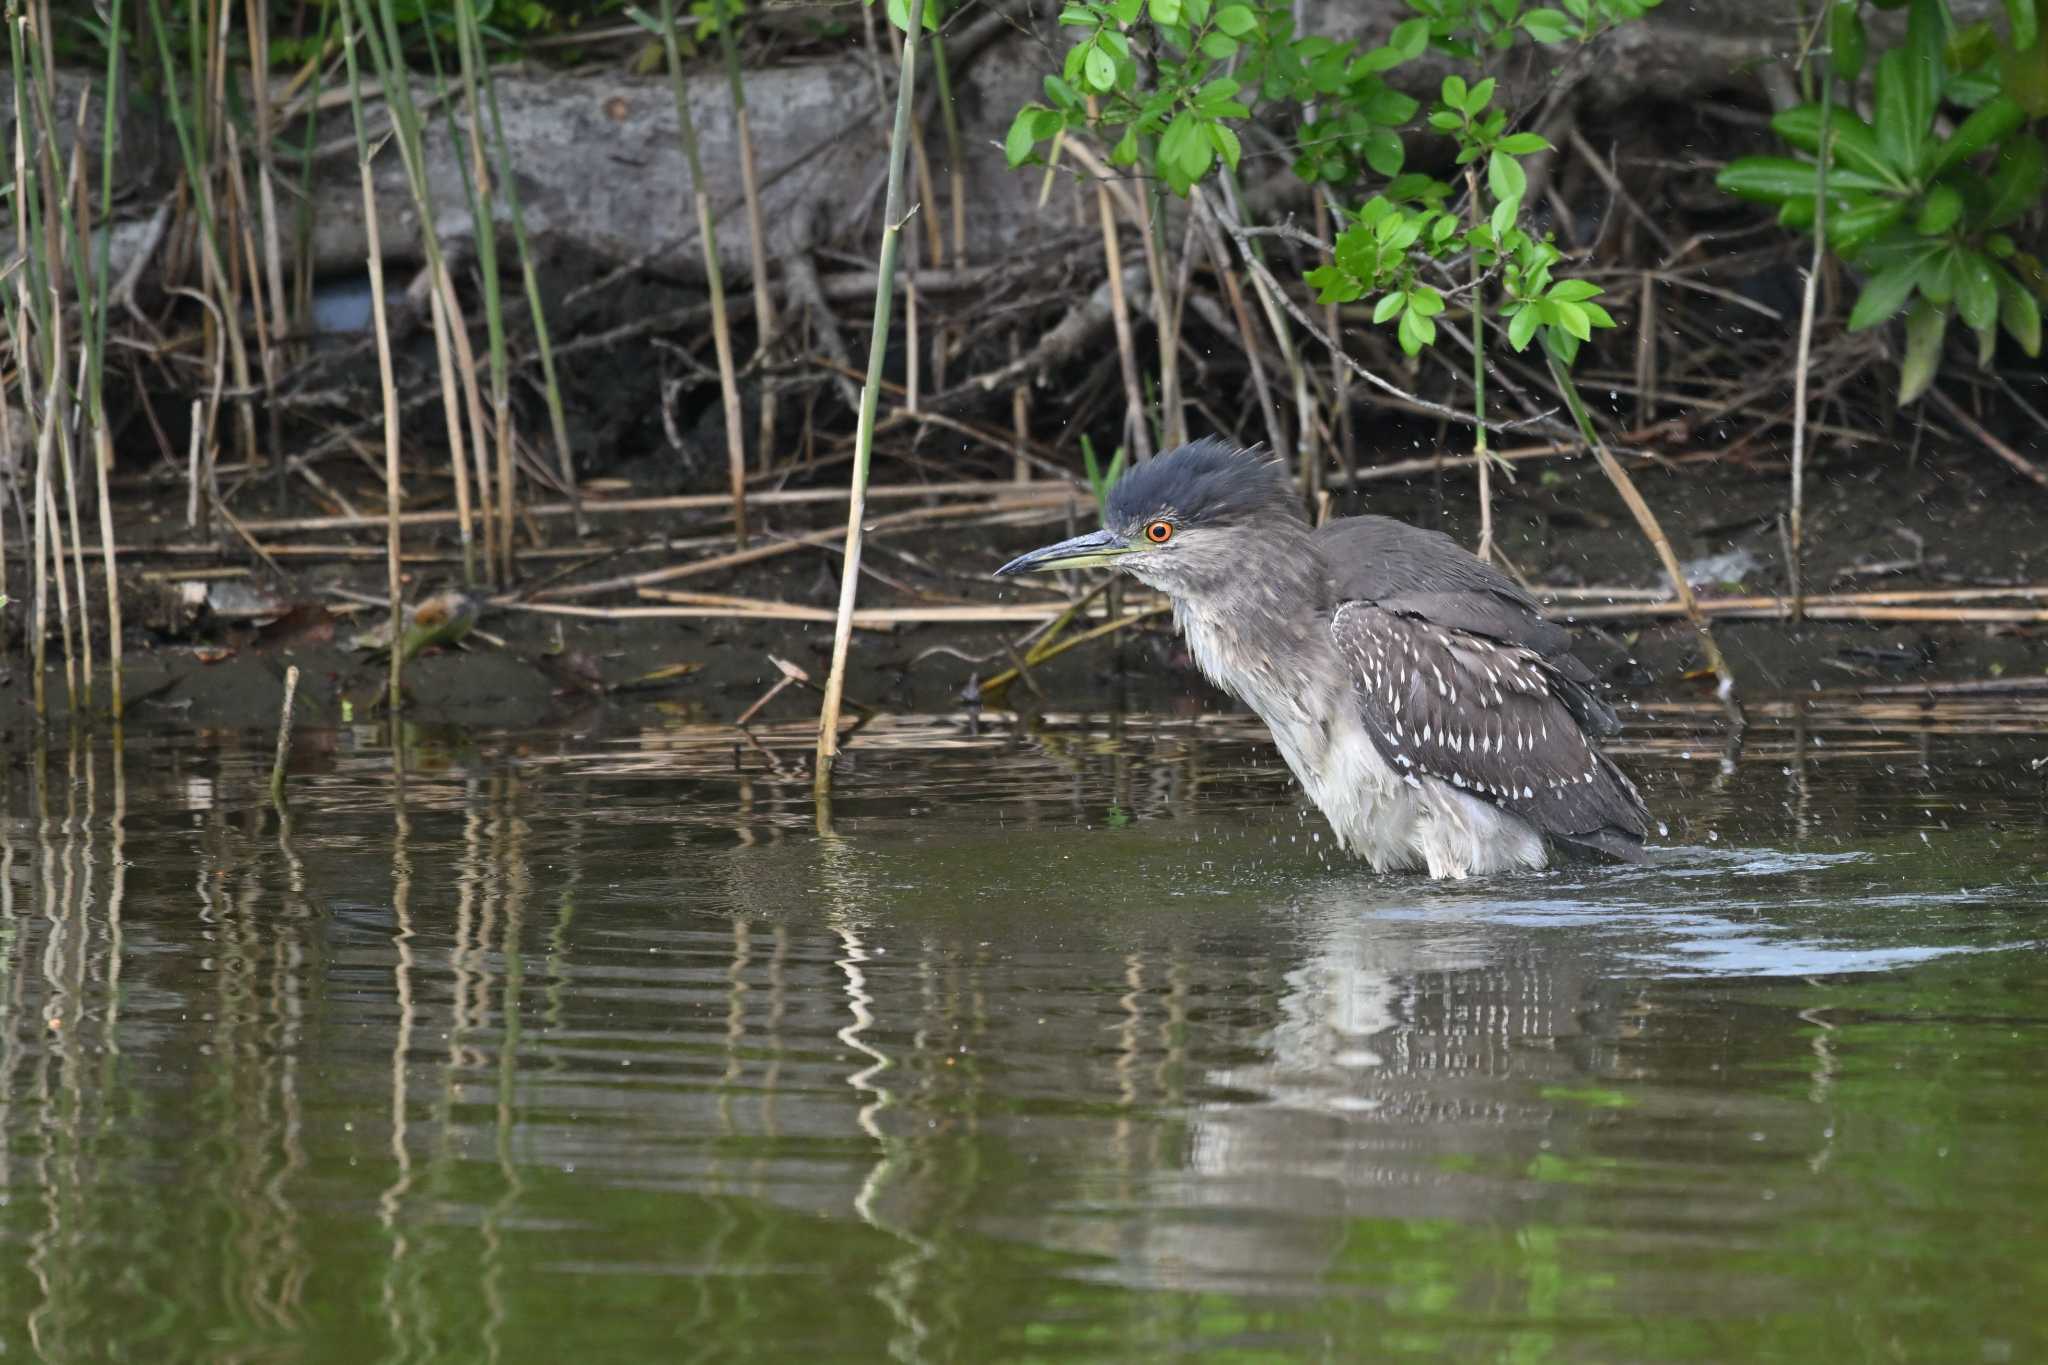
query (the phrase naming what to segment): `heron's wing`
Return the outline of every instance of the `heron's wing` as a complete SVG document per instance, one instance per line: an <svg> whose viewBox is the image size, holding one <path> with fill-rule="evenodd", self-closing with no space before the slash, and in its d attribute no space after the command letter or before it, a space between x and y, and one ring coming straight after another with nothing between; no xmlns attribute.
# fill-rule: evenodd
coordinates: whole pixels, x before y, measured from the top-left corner
<svg viewBox="0 0 2048 1365"><path fill-rule="evenodd" d="M1619 730L1614 712L1597 694L1597 679L1571 652L1573 641L1570 631L1544 617L1534 600L1510 579L1445 536L1386 518L1365 516L1330 522L1316 532L1317 546L1329 568L1334 602L1362 601L1450 630L1530 651L1545 662L1557 678L1559 694L1580 724L1602 735Z"/></svg>
<svg viewBox="0 0 2048 1365"><path fill-rule="evenodd" d="M1357 516L1332 521L1314 531L1314 542L1328 568L1336 599L1374 601L1405 593L1479 593L1522 608L1527 616L1542 620L1536 603L1510 578L1465 550L1446 535L1380 516Z"/></svg>
<svg viewBox="0 0 2048 1365"><path fill-rule="evenodd" d="M1541 655L1530 649L1459 631L1371 603L1346 602L1335 611L1331 639L1350 668L1366 727L1387 763L1410 780L1432 777L1511 810L1546 835L1585 844L1625 857L1637 853L1646 831L1646 809L1627 777L1594 748L1565 696L1566 686Z"/></svg>

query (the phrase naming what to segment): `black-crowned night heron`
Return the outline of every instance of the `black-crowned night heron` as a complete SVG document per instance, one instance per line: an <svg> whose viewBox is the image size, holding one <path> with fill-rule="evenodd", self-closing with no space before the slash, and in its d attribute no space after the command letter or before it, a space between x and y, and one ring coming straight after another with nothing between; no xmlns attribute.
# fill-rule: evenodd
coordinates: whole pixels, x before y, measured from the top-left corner
<svg viewBox="0 0 2048 1365"><path fill-rule="evenodd" d="M1167 594L1198 666L1213 682L1249 704L1268 725L1291 770L1332 825L1338 842L1379 870L1423 867L1434 878L1544 867L1552 840L1640 860L1648 813L1635 788L1589 738L1619 728L1563 628L1546 620L1526 592L1446 537L1379 516L1350 517L1311 529L1281 465L1258 453L1206 438L1134 467L1111 492L1105 529L1026 554L997 570L1000 575L1101 565L1124 571Z"/></svg>

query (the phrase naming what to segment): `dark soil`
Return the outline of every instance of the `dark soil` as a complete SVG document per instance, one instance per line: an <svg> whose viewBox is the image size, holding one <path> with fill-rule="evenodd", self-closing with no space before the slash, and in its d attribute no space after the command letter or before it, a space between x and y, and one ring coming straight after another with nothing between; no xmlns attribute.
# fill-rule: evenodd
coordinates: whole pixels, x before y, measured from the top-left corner
<svg viewBox="0 0 2048 1365"><path fill-rule="evenodd" d="M517 728L652 715L729 723L782 676L770 656L788 659L823 680L832 630L824 624L721 620L584 621L487 610L478 629L501 640L424 653L406 669L407 717L422 724ZM257 565L244 580L301 607L267 627L182 616L161 606L166 588L142 575L186 566L140 559L123 577L128 616L125 668L129 728L268 728L275 723L286 666L300 666L299 724L334 725L380 717L384 656L350 644L382 611L332 618L333 587L380 595L382 562L358 560L295 570L282 582ZM2048 498L1973 451L1920 459L1840 457L1809 472L1807 590L2010 585L2043 577L2048 544ZM2034 625L1725 622L1716 631L1746 694L1963 679L2039 680L2048 670L2048 631ZM1506 554L1532 581L1545 586L1655 586L1661 579L1652 552L1594 465L1574 460L1521 465L1517 482L1497 492L1497 535ZM1683 560L1733 554L1712 592L1775 593L1787 588L1777 519L1787 496L1783 470L1701 465L1637 473ZM1009 666L1004 643L1026 627L919 625L855 635L848 695L879 708L953 711L969 703L974 680ZM1019 686L1007 702L1061 708L1221 706L1167 629L1079 649L1033 672L1044 701ZM869 563L896 581L954 599L1002 600L1014 591L986 574L1011 554L1066 533L1060 519L1038 527L950 530L871 540ZM1581 651L1625 696L1696 695L1705 689L1696 637L1682 621L1587 628ZM1372 510L1440 527L1468 545L1476 538L1477 506L1469 477L1375 482L1337 499L1340 515ZM806 550L687 583L688 588L828 607L836 602L837 551ZM10 647L0 674L0 727L32 728L31 686L19 644L19 600L8 607ZM830 506L773 512L766 529L783 534L832 521ZM816 711L816 694L792 687L763 710L763 718L791 720ZM601 520L593 537L609 544L680 528L651 519L635 527ZM690 675L664 685L618 688L654 668L693 664ZM559 628L563 647L604 680L600 690L550 653ZM863 606L908 603L903 593L876 582L864 586ZM53 665L48 683L54 717L66 714L62 670ZM146 524L147 510L122 498L120 525ZM423 571L412 587L417 596L447 582ZM1857 571L1919 559L1916 566L1877 574ZM19 598L22 564L14 560L8 577Z"/></svg>

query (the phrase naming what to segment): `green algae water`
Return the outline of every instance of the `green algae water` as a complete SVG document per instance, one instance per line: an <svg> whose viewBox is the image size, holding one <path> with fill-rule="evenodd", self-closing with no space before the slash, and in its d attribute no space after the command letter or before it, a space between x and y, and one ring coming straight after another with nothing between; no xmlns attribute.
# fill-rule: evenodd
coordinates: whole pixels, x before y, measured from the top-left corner
<svg viewBox="0 0 2048 1365"><path fill-rule="evenodd" d="M803 730L736 731L620 719L585 734L409 735L398 754L373 730L301 735L287 817L268 805L266 736L151 736L10 750L0 820L0 1357L38 1361L1097 1360L2027 1361L2048 1358L2048 805L2039 772L2047 712L1982 705L1768 709L1738 748L1700 731L1684 707L1637 717L1620 751L1668 828L1653 860L1450 885L1374 874L1337 856L1253 725L1171 715L881 719L856 742L830 807L811 802Z"/></svg>

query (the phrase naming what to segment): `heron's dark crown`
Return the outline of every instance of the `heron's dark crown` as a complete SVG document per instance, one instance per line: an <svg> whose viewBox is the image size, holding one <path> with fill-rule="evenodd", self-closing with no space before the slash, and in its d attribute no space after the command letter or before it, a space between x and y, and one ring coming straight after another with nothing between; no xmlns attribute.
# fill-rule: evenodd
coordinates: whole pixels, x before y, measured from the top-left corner
<svg viewBox="0 0 2048 1365"><path fill-rule="evenodd" d="M1301 524L1305 521L1282 463L1255 448L1241 449L1215 437L1205 437L1133 467L1114 488L1109 499L1109 525L1121 527L1164 515L1190 526L1289 523Z"/></svg>

